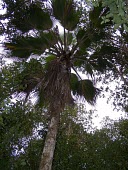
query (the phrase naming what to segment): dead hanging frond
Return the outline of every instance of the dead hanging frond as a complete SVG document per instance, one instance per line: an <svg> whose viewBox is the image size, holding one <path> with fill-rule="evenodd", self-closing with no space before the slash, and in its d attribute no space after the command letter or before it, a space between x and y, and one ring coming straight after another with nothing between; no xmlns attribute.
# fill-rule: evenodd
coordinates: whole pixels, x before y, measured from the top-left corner
<svg viewBox="0 0 128 170"><path fill-rule="evenodd" d="M44 78L43 82L43 86L40 88L43 88L43 92L44 92L45 99L50 105L50 111L53 112L60 112L64 109L65 105L71 103L72 100L70 87L69 78L69 74L62 63L58 59L54 59L56 60L51 61L48 66L47 71Z"/></svg>

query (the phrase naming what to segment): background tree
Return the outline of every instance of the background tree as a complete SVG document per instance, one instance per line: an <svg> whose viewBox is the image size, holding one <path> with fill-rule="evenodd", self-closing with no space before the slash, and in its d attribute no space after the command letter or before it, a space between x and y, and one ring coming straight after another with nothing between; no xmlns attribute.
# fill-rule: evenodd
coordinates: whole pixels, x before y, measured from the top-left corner
<svg viewBox="0 0 128 170"><path fill-rule="evenodd" d="M38 129L40 125L40 129L43 126L45 131L45 129L44 125L47 126L46 119L41 110L37 109L35 110L32 106L28 105L29 106L25 106L20 102L16 102L18 103L12 103L8 105L7 106L7 102L2 108L4 110L0 110L0 145L1 149L0 154L0 169L7 170L11 168L16 169L21 169L28 160L24 161L25 159L22 157L17 163L17 161L22 153L24 153L28 145L32 140L37 139L38 135ZM39 166L39 159L36 163L36 167ZM41 145L43 146L43 140L44 142L43 138L41 141ZM32 166L36 169L35 166L31 165ZM40 119L43 117L43 120ZM41 123L42 121L42 126L41 125L40 121Z"/></svg>
<svg viewBox="0 0 128 170"><path fill-rule="evenodd" d="M94 6L99 6L101 3L104 8L104 12L99 16L104 20L100 23L102 24L108 22L110 22L111 19L114 24L115 29L119 28L120 26L121 28L121 29L126 31L127 33L128 31L128 21L127 23L128 17L128 1L126 0L122 0L118 1L112 0L107 1L103 0L96 0L98 1L93 0L89 0L89 2L92 2ZM106 10L107 12L105 16L103 16L103 14Z"/></svg>
<svg viewBox="0 0 128 170"><path fill-rule="evenodd" d="M46 113L43 114L41 110L33 108L32 105L25 106L19 102L19 103L14 104L14 103L10 106L4 108L6 108L4 112L2 112L0 119L1 120L0 125L0 136L1 134L0 142L1 146L0 159L0 168L4 170L4 169L9 170L10 168L17 169L32 169L34 170L39 168L39 165L41 154L46 136L48 128L48 123L46 119ZM60 141L60 144L63 143L63 145L57 153L62 152L64 146L65 141L69 140L62 137L64 136L62 135L72 138L75 131L76 129L76 133L78 137L80 135L77 129L82 128L82 124L84 120L85 123L85 130L90 129L91 129L91 118L92 112L85 112L82 107L80 105L79 109L75 108L75 109L70 108L70 109L66 108L64 112L62 113L60 123L59 137L57 137L57 141ZM79 114L83 114L84 115L84 119L82 117L78 116L78 112L79 110ZM73 139L74 143L76 139L75 134ZM69 154L68 149L64 155ZM60 138L64 139L63 142ZM77 156L80 157L80 155ZM72 161L74 160L73 158ZM56 166L59 167L61 166Z"/></svg>
<svg viewBox="0 0 128 170"><path fill-rule="evenodd" d="M52 169L57 169L55 170L64 169L69 169L71 170L75 168L79 170L84 169L93 169L100 168L107 170L108 168L119 169L127 169L127 165L128 163L127 158L128 154L127 149L128 142L127 119L122 119L118 121L113 121L106 118L103 122L103 127L99 130L93 129L92 127L90 128L88 121L89 121L91 126L90 112L83 112L86 117L87 123L84 116L84 124L82 119L77 115L79 111L71 109L66 109L61 115L59 131L57 137L57 142ZM16 104L15 107L10 107L10 112L3 112L1 116L3 121L0 125L1 129L1 144L2 152L0 152L1 159L0 164L0 168L8 170L11 166L14 170L23 169L27 170L28 169L36 170L39 166L40 158L46 135L48 129L47 122L43 121L43 126L37 131L31 131L33 128L33 121L36 125L40 122L42 122L42 114L41 110L39 115L30 107L21 108L21 104ZM29 130L28 127L28 119L29 121ZM24 115L23 108L26 114ZM26 132L26 125L28 130ZM43 119L45 121L45 115ZM32 109L30 113L30 108Z"/></svg>

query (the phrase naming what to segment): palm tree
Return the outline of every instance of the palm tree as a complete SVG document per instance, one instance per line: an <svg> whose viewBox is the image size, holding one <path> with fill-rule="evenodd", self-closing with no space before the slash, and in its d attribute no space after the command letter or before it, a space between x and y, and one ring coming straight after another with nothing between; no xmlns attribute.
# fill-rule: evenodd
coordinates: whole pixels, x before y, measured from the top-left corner
<svg viewBox="0 0 128 170"><path fill-rule="evenodd" d="M5 44L6 49L10 51L12 57L22 58L23 60L27 59L22 69L20 76L20 86L15 90L19 92L24 91L26 94L26 102L31 92L36 91L39 97L38 103L46 106L50 119L50 121L47 135L41 159L40 170L51 170L53 157L55 146L57 133L59 126L59 120L60 114L64 109L66 105L73 105L74 100L73 95L84 98L89 104L94 104L99 91L93 84L93 82L89 79L82 80L78 72L79 68L83 69L93 78L94 70L103 72L109 64L103 60L92 55L87 51L92 51L100 47L101 39L106 43L106 29L104 25L99 25L100 21L93 22L101 12L98 7L95 12L90 12L90 16L85 13L85 8L78 3L72 0L54 0L45 2L37 1L26 1L22 0L14 1L9 1L5 0L7 7L8 29L11 33L9 39ZM61 34L56 23L59 23L63 28L63 33ZM35 58L31 58L33 54ZM92 21L89 19L92 17ZM72 69L74 73L71 72Z"/></svg>

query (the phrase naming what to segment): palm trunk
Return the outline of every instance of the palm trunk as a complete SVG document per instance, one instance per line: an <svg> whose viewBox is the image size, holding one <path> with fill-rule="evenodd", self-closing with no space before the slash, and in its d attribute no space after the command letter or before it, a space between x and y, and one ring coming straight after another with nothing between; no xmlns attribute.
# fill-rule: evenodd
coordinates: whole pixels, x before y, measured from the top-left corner
<svg viewBox="0 0 128 170"><path fill-rule="evenodd" d="M54 153L56 141L56 139L59 123L59 114L55 114L57 115L52 116L51 121L49 125L49 126L46 138L45 143L43 150L42 157L41 155L41 160L39 170L51 170L52 166L52 164Z"/></svg>

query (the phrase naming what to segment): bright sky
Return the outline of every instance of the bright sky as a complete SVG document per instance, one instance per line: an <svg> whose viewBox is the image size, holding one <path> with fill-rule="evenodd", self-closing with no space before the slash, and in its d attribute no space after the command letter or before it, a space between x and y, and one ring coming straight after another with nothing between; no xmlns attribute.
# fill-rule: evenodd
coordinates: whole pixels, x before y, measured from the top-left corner
<svg viewBox="0 0 128 170"><path fill-rule="evenodd" d="M114 108L111 103L107 104L107 100L108 99L104 98L105 99L101 98L97 100L97 105L96 103L95 109L97 110L96 112L98 115L99 116L93 119L94 125L98 127L99 128L101 127L101 123L100 123L103 119L104 117L108 116L110 119L117 120L123 116L124 118L125 113L120 111L116 112L118 111L112 109Z"/></svg>

